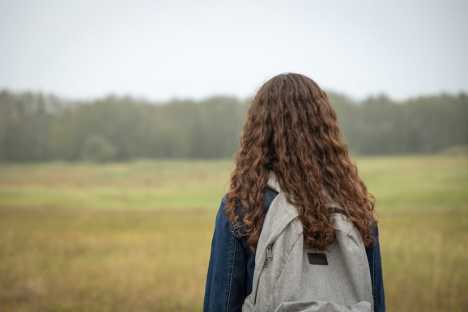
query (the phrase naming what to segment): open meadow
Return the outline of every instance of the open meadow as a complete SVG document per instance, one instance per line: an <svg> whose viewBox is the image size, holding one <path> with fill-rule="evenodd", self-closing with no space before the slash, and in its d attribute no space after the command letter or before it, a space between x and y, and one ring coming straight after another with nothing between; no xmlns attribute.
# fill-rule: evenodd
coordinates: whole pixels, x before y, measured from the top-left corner
<svg viewBox="0 0 468 312"><path fill-rule="evenodd" d="M233 165L231 160L167 160L104 164L78 163L0 164L0 311L201 311L205 280L215 213L229 184L229 175ZM466 311L468 304L468 157L432 156L357 158L360 173L377 200L376 206L379 218L387 311Z"/></svg>

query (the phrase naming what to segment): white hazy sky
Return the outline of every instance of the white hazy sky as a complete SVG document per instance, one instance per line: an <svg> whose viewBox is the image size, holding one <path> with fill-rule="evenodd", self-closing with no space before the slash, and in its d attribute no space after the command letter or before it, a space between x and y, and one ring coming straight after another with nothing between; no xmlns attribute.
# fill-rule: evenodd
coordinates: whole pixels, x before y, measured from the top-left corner
<svg viewBox="0 0 468 312"><path fill-rule="evenodd" d="M456 92L468 90L468 1L411 1L407 0L395 1L240 1L82 1L38 1L0 0L0 88L51 92L63 97L84 98L102 96L112 93L121 95L128 94L155 100L163 100L173 97L202 97L214 94L251 95L262 82L276 74L289 71L304 73L318 82L322 87L346 93L357 98L383 92L395 98L401 98L443 91Z"/></svg>

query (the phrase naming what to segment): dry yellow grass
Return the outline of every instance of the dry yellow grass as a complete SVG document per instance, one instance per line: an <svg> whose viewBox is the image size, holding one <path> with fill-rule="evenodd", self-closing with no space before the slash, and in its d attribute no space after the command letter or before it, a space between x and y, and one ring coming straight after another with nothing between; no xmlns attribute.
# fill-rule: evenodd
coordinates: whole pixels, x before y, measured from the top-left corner
<svg viewBox="0 0 468 312"><path fill-rule="evenodd" d="M228 185L229 170L233 167L229 161L143 161L134 163L104 165L51 163L34 165L0 165L0 311L201 311L204 285L215 212ZM463 311L468 304L468 249L468 159L449 157L416 157L361 158L358 162L360 170L370 189L376 196L380 219L385 287L388 311Z"/></svg>

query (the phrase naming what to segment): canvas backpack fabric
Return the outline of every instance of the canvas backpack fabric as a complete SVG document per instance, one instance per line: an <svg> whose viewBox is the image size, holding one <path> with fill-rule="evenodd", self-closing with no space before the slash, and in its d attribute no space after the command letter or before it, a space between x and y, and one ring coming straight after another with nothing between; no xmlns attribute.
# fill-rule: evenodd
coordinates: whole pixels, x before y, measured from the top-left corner
<svg viewBox="0 0 468 312"><path fill-rule="evenodd" d="M340 207L331 200L330 205L336 229L336 240L324 251L309 249L305 247L303 237L303 229L296 208L288 202L278 183L276 176L271 172L268 181L268 185L279 193L272 201L265 218L255 254L255 269L253 278L252 291L246 298L242 308L242 312L262 312L266 311L283 312L364 312L373 311L372 283L364 245L359 232L343 213L339 213Z"/></svg>

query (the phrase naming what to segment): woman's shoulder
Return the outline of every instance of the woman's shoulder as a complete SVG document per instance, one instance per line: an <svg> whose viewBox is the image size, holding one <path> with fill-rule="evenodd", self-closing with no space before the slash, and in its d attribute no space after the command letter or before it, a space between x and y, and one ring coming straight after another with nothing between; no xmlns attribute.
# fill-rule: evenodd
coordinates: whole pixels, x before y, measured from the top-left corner
<svg viewBox="0 0 468 312"><path fill-rule="evenodd" d="M225 193L222 198L221 203L219 209L217 213L217 222L222 223L228 223L231 229L233 235L238 238L244 238L246 234L245 228L245 224L243 222L243 218L245 214L245 210L240 206L240 201L236 199L235 213L237 215L237 219L235 222L231 222L228 217L226 213L226 207L228 199L228 193ZM263 209L267 211L271 203L278 193L278 192L266 185L264 192L264 198Z"/></svg>
<svg viewBox="0 0 468 312"><path fill-rule="evenodd" d="M222 198L218 209L216 214L215 223L216 228L218 228L227 224L229 224L229 220L225 212L225 208L227 203L227 194L225 194Z"/></svg>
<svg viewBox="0 0 468 312"><path fill-rule="evenodd" d="M234 236L234 237L241 238L242 236L240 232L241 230L241 221L232 222L228 217L226 210L227 205L228 201L228 193L225 193L222 197L216 216L215 227L217 231L223 230L224 232L228 232ZM237 214L241 211L240 206L238 200L236 200L236 205L235 210ZM242 220L241 216L238 220Z"/></svg>

